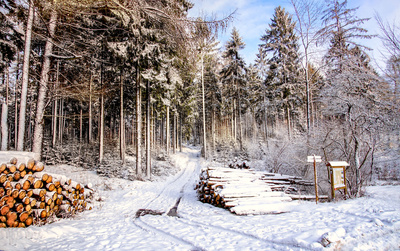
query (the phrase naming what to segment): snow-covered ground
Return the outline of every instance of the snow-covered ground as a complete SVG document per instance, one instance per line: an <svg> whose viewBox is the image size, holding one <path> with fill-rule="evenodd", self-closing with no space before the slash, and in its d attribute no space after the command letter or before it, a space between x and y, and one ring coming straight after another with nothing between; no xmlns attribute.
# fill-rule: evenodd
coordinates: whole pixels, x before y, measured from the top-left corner
<svg viewBox="0 0 400 251"><path fill-rule="evenodd" d="M99 177L94 173L66 166L46 167L46 171L62 173L79 182L91 183L98 189L98 197L93 210L84 212L71 219L65 219L40 227L34 226L24 229L0 229L0 250L311 250L393 250L400 249L400 186L386 186L368 187L366 197L334 203L295 202L290 213L270 215L236 216L226 210L202 203L197 200L194 186L197 182L200 169L207 164L199 156L199 150L186 148L183 153L178 153L172 157L175 164L180 170L177 174L155 182L132 181ZM136 218L136 214L140 208L161 212L162 215L146 215ZM326 248L321 245L324 236L333 243ZM168 216L169 211L173 212L178 200L177 213L178 217Z"/></svg>

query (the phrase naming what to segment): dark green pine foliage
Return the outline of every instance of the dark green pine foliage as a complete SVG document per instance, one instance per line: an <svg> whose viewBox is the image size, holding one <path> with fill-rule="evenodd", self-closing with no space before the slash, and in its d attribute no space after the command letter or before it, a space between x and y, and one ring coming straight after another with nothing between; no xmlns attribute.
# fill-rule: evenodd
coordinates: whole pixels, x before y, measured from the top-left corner
<svg viewBox="0 0 400 251"><path fill-rule="evenodd" d="M238 123L237 127L239 128L238 133L238 137L240 145L242 143L241 134L241 117L242 109L241 98L243 97L246 86L245 76L246 74L246 68L244 60L239 53L240 50L244 49L245 45L236 28L233 28L231 35L231 39L227 42L225 46L225 50L222 55L224 62L224 66L220 72L221 82L223 86L224 93L223 94L224 100L223 100L226 112L226 114L231 114L232 116L237 118Z"/></svg>
<svg viewBox="0 0 400 251"><path fill-rule="evenodd" d="M0 73L4 72L5 68L9 66L12 61L15 60L15 56L22 46L21 34L16 31L14 25L12 21L13 19L15 22L15 15L17 11L17 6L14 0L0 0L0 10L1 8L0 15Z"/></svg>
<svg viewBox="0 0 400 251"><path fill-rule="evenodd" d="M270 57L268 61L269 68L265 82L267 95L271 102L277 109L276 113L283 119L283 114L286 114L286 118L288 122L294 119L292 123L296 123L297 128L301 128L301 124L304 124L302 118L305 92L302 84L300 66L298 38L295 34L295 22L292 21L292 16L280 6L275 9L275 12L268 29L266 29L265 33L261 38L262 43L260 46L265 54L266 52Z"/></svg>
<svg viewBox="0 0 400 251"><path fill-rule="evenodd" d="M234 28L231 34L231 40L228 41L225 46L225 50L222 56L224 61L223 63L224 65L220 73L221 81L223 85L225 102L227 106L226 109L232 108L234 103L237 104L239 100L238 99L238 95L240 95L240 91L245 83L245 63L243 58L239 53L240 50L244 49L245 44L239 34L236 28Z"/></svg>

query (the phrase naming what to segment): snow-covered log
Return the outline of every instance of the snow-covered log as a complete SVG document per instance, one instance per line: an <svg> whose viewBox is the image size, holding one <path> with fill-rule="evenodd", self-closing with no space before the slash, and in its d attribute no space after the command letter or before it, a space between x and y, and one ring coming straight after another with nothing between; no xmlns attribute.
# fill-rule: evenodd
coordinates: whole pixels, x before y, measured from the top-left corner
<svg viewBox="0 0 400 251"><path fill-rule="evenodd" d="M67 217L84 210L88 209L87 199L91 199L93 193L92 184L83 185L70 179L63 175L53 174L45 172L43 163L34 161L32 158L25 163L17 164L17 158L12 158L9 163L0 165L0 228L5 227L26 227L35 224L42 224L50 222L56 217Z"/></svg>
<svg viewBox="0 0 400 251"><path fill-rule="evenodd" d="M256 214L279 213L290 211L292 198L289 193L297 190L292 185L296 184L307 185L313 183L305 181L298 177L278 174L267 173L254 170L247 168L236 169L232 168L216 167L209 167L202 170L200 177L200 181L197 187L198 196L200 201L208 203L228 209L233 213L241 215L244 214Z"/></svg>

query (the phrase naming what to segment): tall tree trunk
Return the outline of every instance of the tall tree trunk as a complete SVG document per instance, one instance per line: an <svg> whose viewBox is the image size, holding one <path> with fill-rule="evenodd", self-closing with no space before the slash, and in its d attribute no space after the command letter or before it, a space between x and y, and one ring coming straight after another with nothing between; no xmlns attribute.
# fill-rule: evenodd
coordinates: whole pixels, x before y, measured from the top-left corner
<svg viewBox="0 0 400 251"><path fill-rule="evenodd" d="M151 96L150 91L150 81L146 80L146 92L147 96L146 101L146 174L147 178L151 178L151 104L150 100Z"/></svg>
<svg viewBox="0 0 400 251"><path fill-rule="evenodd" d="M20 78L20 55L21 54L17 53L17 60L16 69L17 69L16 76L16 80L14 88L15 98L15 110L14 131L14 146L15 150L17 148L18 136L18 118L17 114L18 108L18 89Z"/></svg>
<svg viewBox="0 0 400 251"><path fill-rule="evenodd" d="M80 126L79 131L79 141L80 145L82 143L83 135L83 110L82 106L83 106L82 102L80 102L80 118L79 122Z"/></svg>
<svg viewBox="0 0 400 251"><path fill-rule="evenodd" d="M62 144L63 140L64 121L64 100L62 97L60 100L59 117L59 122L58 137L59 143Z"/></svg>
<svg viewBox="0 0 400 251"><path fill-rule="evenodd" d="M43 134L44 116L46 96L47 91L50 68L50 57L52 53L53 45L53 39L57 22L57 14L56 10L52 10L50 18L49 29L49 36L47 39L45 47L44 58L42 68L41 77L39 85L39 89L36 114L33 144L32 151L34 152L35 158L39 160L41 157L42 146L43 140Z"/></svg>
<svg viewBox="0 0 400 251"><path fill-rule="evenodd" d="M205 98L204 79L204 64L203 59L204 55L202 55L201 61L202 59L201 65L202 69L201 67L202 80L201 78L202 84L202 102L203 122L202 126L203 128L203 156L206 160L207 158L207 147L206 132L206 128L205 103Z"/></svg>
<svg viewBox="0 0 400 251"><path fill-rule="evenodd" d="M120 157L124 166L125 162L125 129L124 110L123 112L124 107L123 105L124 101L123 96L124 98L123 92L124 94L123 77L123 73L121 70L120 83Z"/></svg>
<svg viewBox="0 0 400 251"><path fill-rule="evenodd" d="M169 155L170 147L170 113L169 115L170 111L170 107L168 105L166 109L167 110L166 113L167 113L166 116L166 149L167 155Z"/></svg>
<svg viewBox="0 0 400 251"><path fill-rule="evenodd" d="M52 137L52 146L54 147L56 143L57 129L57 123L58 117L57 119L58 109L58 104L57 97L54 101L54 111L53 118L52 123L53 121L53 125L52 130L53 128ZM54 85L55 89L58 87L59 77L59 62L57 62L56 82Z"/></svg>
<svg viewBox="0 0 400 251"><path fill-rule="evenodd" d="M142 125L141 117L142 119L141 112L141 86L140 84L141 80L139 66L137 67L136 86L136 133L137 131L136 140L137 138L136 147L136 173L138 178L141 178L142 174L141 159L141 142L142 133L141 129L142 129L141 123Z"/></svg>
<svg viewBox="0 0 400 251"><path fill-rule="evenodd" d="M88 141L90 145L92 141L92 115L92 84L93 78L92 71L90 75L89 88L89 113L88 130Z"/></svg>
<svg viewBox="0 0 400 251"><path fill-rule="evenodd" d="M215 108L213 105L212 110L212 129L211 127L212 133L212 151L215 152L216 146L215 147L216 141L216 119Z"/></svg>
<svg viewBox="0 0 400 251"><path fill-rule="evenodd" d="M176 150L177 146L176 142L177 140L177 125L176 112L174 112L173 119L173 137L172 135L173 142L172 147L173 145L173 153L176 154Z"/></svg>
<svg viewBox="0 0 400 251"><path fill-rule="evenodd" d="M34 7L33 0L29 0L29 10L27 23L25 35L25 45L24 52L23 67L22 78L21 97L20 104L19 119L18 136L17 147L17 151L23 151L24 149L25 124L26 112L27 95L29 76L29 67L30 63L29 62L31 46L31 37L32 29L34 18Z"/></svg>
<svg viewBox="0 0 400 251"><path fill-rule="evenodd" d="M5 84L6 84L6 96L3 104L2 105L1 124L1 150L3 151L7 151L8 141L8 112L9 92L9 73L7 68Z"/></svg>
<svg viewBox="0 0 400 251"><path fill-rule="evenodd" d="M182 152L182 142L183 138L182 127L183 122L182 121L182 115L180 115L179 118L179 144L180 152Z"/></svg>
<svg viewBox="0 0 400 251"><path fill-rule="evenodd" d="M290 109L288 104L287 107L287 121L288 135L289 141L291 138L291 124L290 113Z"/></svg>
<svg viewBox="0 0 400 251"><path fill-rule="evenodd" d="M99 160L100 164L102 163L104 155L104 94L102 89L100 99L100 109L99 126L100 124L99 133Z"/></svg>
<svg viewBox="0 0 400 251"><path fill-rule="evenodd" d="M360 197L361 189L362 185L362 181L360 171L360 156L359 141L357 136L353 135L354 143L354 159L356 174L356 197Z"/></svg>

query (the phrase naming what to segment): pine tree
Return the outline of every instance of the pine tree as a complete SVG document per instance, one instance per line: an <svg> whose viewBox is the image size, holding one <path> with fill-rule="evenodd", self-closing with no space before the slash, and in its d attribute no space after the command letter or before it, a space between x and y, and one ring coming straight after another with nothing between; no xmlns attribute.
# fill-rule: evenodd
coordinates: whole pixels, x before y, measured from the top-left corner
<svg viewBox="0 0 400 251"><path fill-rule="evenodd" d="M370 65L370 59L363 47L354 40L361 38L370 38L366 30L360 26L366 19L357 18L354 14L356 9L347 9L347 1L340 2L336 0L331 0L325 12L324 22L326 26L318 33L329 40L329 48L325 58L328 67L325 84L322 90L320 99L323 103L323 114L331 119L326 121L326 126L335 129L325 135L325 144L332 152L330 158L341 158L350 161L350 168L348 174L351 196L360 196L364 185L371 175L373 162L373 157L376 147L377 138L381 132L382 126L379 118L385 109L382 101L386 95L379 88L380 80L374 70ZM334 127L328 123L334 123Z"/></svg>
<svg viewBox="0 0 400 251"><path fill-rule="evenodd" d="M268 61L269 67L268 75L266 81L268 96L275 105L281 112L286 113L286 117L288 129L288 136L291 137L292 131L291 126L292 114L298 114L304 102L302 89L299 69L301 69L299 62L298 45L298 39L295 33L295 25L290 14L285 11L285 9L279 6L275 10L275 12L268 29L265 32L261 39L264 43L260 45L264 52L272 55ZM301 123L299 117L296 122Z"/></svg>
<svg viewBox="0 0 400 251"><path fill-rule="evenodd" d="M245 45L240 36L238 31L234 28L231 34L231 39L226 43L224 53L223 51L224 66L220 73L224 91L224 97L226 101L226 107L231 113L232 118L234 141L239 140L240 149L244 148L243 147L242 143L242 125L241 116L242 110L241 103L241 99L246 82L245 81L245 71L246 69L244 60L238 52L243 49Z"/></svg>

